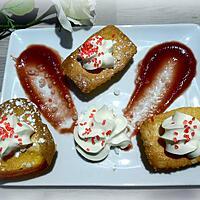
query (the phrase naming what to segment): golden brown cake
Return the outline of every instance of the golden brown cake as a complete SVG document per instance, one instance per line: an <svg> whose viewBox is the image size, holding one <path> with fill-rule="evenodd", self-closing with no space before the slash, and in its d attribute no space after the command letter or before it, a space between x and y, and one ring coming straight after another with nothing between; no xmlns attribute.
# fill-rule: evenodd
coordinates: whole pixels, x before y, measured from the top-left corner
<svg viewBox="0 0 200 200"><path fill-rule="evenodd" d="M39 113L35 105L26 99L20 98L12 99L0 105L0 109L1 113L0 118L0 149L1 153L0 166L0 179L15 179L19 177L25 177L28 175L39 175L43 170L48 168L52 163L55 153L55 146L54 141L50 132L46 125L42 123ZM15 125L20 127L25 126L26 130L28 125L33 128L33 132L30 137L31 144L26 145L22 144L22 139L20 138L22 133L20 129L16 132L17 128L13 129L13 127L6 120L9 116L12 121L14 118L11 119L11 116L15 116L19 121ZM12 140L15 139L21 140L21 146L18 146L20 143L11 151L9 146L5 147L5 144L2 143L8 140ZM8 149L5 152L9 150L9 154L3 157L2 149L4 148ZM9 126L2 128L5 124ZM29 133L25 130L24 134ZM14 141L8 144L14 144ZM4 134L7 130L7 135Z"/></svg>
<svg viewBox="0 0 200 200"><path fill-rule="evenodd" d="M190 115L199 120L200 120L200 107L182 107L184 108L180 108L164 113L160 114L149 119L143 123L140 130L141 138L143 145L145 154L149 163L154 170L157 171L173 171L182 168L188 167L192 165L200 162L200 156L194 158L190 158L185 155L179 156L181 155L176 155L169 153L165 151L165 141L159 136L163 134L163 129L161 128L161 124L162 124L164 120L175 114L176 110L177 111Z"/></svg>
<svg viewBox="0 0 200 200"><path fill-rule="evenodd" d="M84 44L86 44L92 37L97 36L101 37L106 40L110 40L114 42L112 54L114 58L114 65L108 68L106 68L97 73L94 73L90 71L83 68L82 64L79 59L80 49L81 47L78 48L66 58L62 64L62 67L64 71L64 74L72 80L78 87L82 92L87 93L91 92L93 90L97 87L101 85L111 79L111 77L120 71L124 69L131 60L134 55L137 51L136 47L127 36L123 33L116 27L113 25L108 25L90 37Z"/></svg>

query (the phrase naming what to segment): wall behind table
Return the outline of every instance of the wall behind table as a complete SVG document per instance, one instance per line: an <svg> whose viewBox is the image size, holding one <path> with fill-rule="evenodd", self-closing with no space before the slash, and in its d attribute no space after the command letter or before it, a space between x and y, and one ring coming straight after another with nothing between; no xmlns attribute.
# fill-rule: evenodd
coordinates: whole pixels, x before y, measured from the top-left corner
<svg viewBox="0 0 200 200"><path fill-rule="evenodd" d="M111 24L109 23L116 24L154 24L159 23L157 24L170 23L195 23L200 24L200 0L97 0L97 15L96 24Z"/></svg>

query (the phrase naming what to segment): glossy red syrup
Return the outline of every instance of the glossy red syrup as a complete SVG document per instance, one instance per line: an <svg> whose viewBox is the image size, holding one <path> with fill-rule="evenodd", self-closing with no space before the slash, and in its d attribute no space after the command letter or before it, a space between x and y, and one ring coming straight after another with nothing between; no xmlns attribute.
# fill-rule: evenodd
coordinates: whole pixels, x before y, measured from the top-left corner
<svg viewBox="0 0 200 200"><path fill-rule="evenodd" d="M25 49L16 60L16 68L18 75L20 81L22 86L30 100L36 104L40 110L43 115L51 125L55 128L60 132L72 132L77 117L76 110L69 91L67 87L60 67L61 65L61 58L57 52L50 48L46 46L42 45L32 45Z"/></svg>
<svg viewBox="0 0 200 200"><path fill-rule="evenodd" d="M136 86L128 104L124 111L125 116L129 119L136 133L139 127L143 121L150 117L160 113L164 111L173 101L185 91L191 83L196 73L196 60L190 48L183 44L175 41L160 44L154 47L148 52L144 58L139 64L138 69L138 73L135 81Z"/></svg>

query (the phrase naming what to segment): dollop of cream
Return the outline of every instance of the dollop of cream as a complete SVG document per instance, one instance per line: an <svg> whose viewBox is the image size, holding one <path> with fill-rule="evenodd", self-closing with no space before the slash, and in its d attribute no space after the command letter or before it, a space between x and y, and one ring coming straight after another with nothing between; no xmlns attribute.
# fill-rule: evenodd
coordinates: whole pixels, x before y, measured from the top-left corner
<svg viewBox="0 0 200 200"><path fill-rule="evenodd" d="M166 143L166 151L173 154L180 155L186 155L190 158L194 158L198 156L200 156L200 124L199 120L192 116L179 112L174 112L176 113L172 116L163 121L162 126L165 130L164 134L160 137L164 139Z"/></svg>
<svg viewBox="0 0 200 200"><path fill-rule="evenodd" d="M22 121L18 121L20 120L13 114L9 114L4 116L0 119L0 158L3 158L13 152L13 153L19 149L21 148L25 149L26 146L32 143L31 139L30 138L34 131L33 127Z"/></svg>
<svg viewBox="0 0 200 200"><path fill-rule="evenodd" d="M98 35L95 35L92 37L83 44L79 49L79 56L81 59L81 61L84 69L85 68L87 70L95 70L101 68L109 68L113 67L114 63L114 58L112 54L113 50L113 46L115 42L116 41L111 40L107 40L102 37Z"/></svg>
<svg viewBox="0 0 200 200"><path fill-rule="evenodd" d="M124 149L128 147L131 143L130 137L127 136L129 131L127 119L123 116L116 116L113 111L114 110L107 108L109 107L105 105L98 109L94 107L90 109L86 112L80 115L77 125L74 130L74 137L76 144L76 148L79 153L85 158L91 161L98 161L102 160L108 156L111 147L118 147Z"/></svg>

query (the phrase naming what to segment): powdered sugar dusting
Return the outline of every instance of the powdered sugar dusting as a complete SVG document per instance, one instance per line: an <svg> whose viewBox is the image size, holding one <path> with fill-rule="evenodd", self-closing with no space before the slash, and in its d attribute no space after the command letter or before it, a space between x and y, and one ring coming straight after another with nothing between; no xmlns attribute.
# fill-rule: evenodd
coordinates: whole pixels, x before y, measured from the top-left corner
<svg viewBox="0 0 200 200"><path fill-rule="evenodd" d="M172 79L173 75L173 71L172 69L173 65L172 65L169 67L166 65L165 69L158 75L156 79L149 87L145 92L145 94L141 100L137 103L137 105L132 112L133 114L134 112L134 116L131 121L131 125L135 128L138 125L137 122L140 122L148 116L152 116L154 112L155 109L157 109L158 103L159 102L160 102L167 91L167 87L170 83Z"/></svg>

